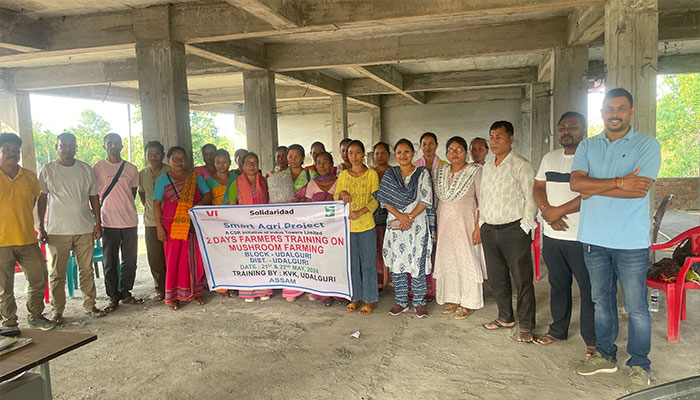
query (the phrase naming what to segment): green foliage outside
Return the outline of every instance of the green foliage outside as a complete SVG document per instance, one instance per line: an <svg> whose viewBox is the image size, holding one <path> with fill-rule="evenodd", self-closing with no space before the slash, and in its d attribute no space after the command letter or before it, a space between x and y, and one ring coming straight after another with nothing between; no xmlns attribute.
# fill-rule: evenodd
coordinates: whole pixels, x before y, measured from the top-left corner
<svg viewBox="0 0 700 400"><path fill-rule="evenodd" d="M656 136L661 145L662 163L659 177L696 177L700 175L700 74L688 74L684 75L666 75L660 86L660 91L665 93L657 102L657 131Z"/></svg>

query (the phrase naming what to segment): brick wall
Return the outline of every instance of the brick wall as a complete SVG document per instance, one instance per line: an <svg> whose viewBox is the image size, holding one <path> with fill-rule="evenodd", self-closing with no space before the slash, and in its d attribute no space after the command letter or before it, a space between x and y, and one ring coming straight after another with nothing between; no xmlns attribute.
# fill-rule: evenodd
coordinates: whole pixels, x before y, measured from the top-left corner
<svg viewBox="0 0 700 400"><path fill-rule="evenodd" d="M700 187L700 178L659 178L654 186L654 190L657 203L667 194L672 193L674 197L668 209L681 210L700 209L700 201L699 197Z"/></svg>

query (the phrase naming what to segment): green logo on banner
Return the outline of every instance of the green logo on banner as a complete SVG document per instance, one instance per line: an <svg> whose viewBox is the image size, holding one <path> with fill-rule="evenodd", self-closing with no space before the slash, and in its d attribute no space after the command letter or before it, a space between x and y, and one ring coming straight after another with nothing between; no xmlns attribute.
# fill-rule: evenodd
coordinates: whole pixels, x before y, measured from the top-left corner
<svg viewBox="0 0 700 400"><path fill-rule="evenodd" d="M335 215L335 206L325 206L325 217L334 217Z"/></svg>

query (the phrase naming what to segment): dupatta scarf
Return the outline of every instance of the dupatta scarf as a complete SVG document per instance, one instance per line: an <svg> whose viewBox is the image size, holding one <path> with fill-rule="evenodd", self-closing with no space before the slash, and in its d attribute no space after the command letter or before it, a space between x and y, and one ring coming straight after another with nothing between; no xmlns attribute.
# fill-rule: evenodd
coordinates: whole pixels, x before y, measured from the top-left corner
<svg viewBox="0 0 700 400"><path fill-rule="evenodd" d="M256 193L254 197L252 187L246 175L242 174L236 178L236 184L238 200L238 204L246 205L261 204L269 204L269 199L268 188L265 180L260 173L256 173Z"/></svg>
<svg viewBox="0 0 700 400"><path fill-rule="evenodd" d="M391 205L399 210L403 210L415 201L418 196L419 184L420 175L425 171L430 178L430 173L425 166L418 166L413 173L407 185L401 173L400 167L393 167L386 170L380 184L379 190L375 193L375 197L380 205ZM426 208L426 212L432 229L434 222L434 211L432 206ZM432 184L432 176L431 178L431 186Z"/></svg>
<svg viewBox="0 0 700 400"><path fill-rule="evenodd" d="M466 166L460 171L456 173L454 178L451 183L449 179L451 172L451 164L446 164L440 165L435 171L435 192L441 202L455 202L464 196L472 185L476 175L481 168L481 165L474 163Z"/></svg>
<svg viewBox="0 0 700 400"><path fill-rule="evenodd" d="M178 240L188 240L188 238L190 227L190 219L188 213L189 209L192 208L194 200L196 187L196 180L199 174L195 172L190 172L187 175L182 192L178 193L172 180L168 175L170 182L178 200L177 206L170 232L170 238Z"/></svg>

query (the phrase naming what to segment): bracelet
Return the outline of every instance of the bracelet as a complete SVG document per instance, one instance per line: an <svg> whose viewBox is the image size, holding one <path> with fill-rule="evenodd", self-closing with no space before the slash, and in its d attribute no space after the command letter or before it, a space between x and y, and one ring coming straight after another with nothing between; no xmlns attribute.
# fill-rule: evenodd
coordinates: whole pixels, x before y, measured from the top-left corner
<svg viewBox="0 0 700 400"><path fill-rule="evenodd" d="M414 220L413 216L411 214L407 214L407 217L412 221Z"/></svg>

